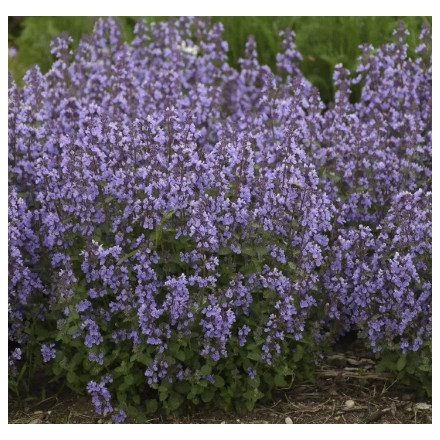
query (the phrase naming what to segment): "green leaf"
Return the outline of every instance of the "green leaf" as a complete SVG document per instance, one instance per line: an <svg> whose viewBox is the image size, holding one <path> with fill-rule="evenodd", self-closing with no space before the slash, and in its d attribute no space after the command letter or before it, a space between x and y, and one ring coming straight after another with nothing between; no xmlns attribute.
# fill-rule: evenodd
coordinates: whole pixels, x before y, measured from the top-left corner
<svg viewBox="0 0 440 440"><path fill-rule="evenodd" d="M135 355L136 356L135 359L140 363L145 366L151 363L152 359L151 355L147 353L144 353L140 352Z"/></svg>
<svg viewBox="0 0 440 440"><path fill-rule="evenodd" d="M172 384L166 381L164 381L159 385L158 390L160 392L167 392L172 388Z"/></svg>
<svg viewBox="0 0 440 440"><path fill-rule="evenodd" d="M205 376L210 374L212 370L212 367L210 365L206 364L202 366L200 370L200 373Z"/></svg>
<svg viewBox="0 0 440 440"><path fill-rule="evenodd" d="M274 376L274 385L278 387L282 387L287 385L286 384L284 377L281 375L278 374Z"/></svg>
<svg viewBox="0 0 440 440"><path fill-rule="evenodd" d="M217 388L221 388L224 387L225 383L224 379L220 376L219 375L215 375L215 384L214 384Z"/></svg>
<svg viewBox="0 0 440 440"><path fill-rule="evenodd" d="M212 389L208 389L202 393L201 398L204 403L207 403L213 400L215 394L213 390Z"/></svg>
<svg viewBox="0 0 440 440"><path fill-rule="evenodd" d="M263 256L268 254L267 248L264 246L256 246L255 249L256 253L259 258L263 257Z"/></svg>
<svg viewBox="0 0 440 440"><path fill-rule="evenodd" d="M243 397L245 397L247 401L255 402L263 397L265 395L257 388L253 388L251 389L250 389L244 393L243 392Z"/></svg>
<svg viewBox="0 0 440 440"><path fill-rule="evenodd" d="M69 362L69 369L75 369L82 361L85 357L84 353L82 352L77 352Z"/></svg>
<svg viewBox="0 0 440 440"><path fill-rule="evenodd" d="M242 254L250 256L255 256L256 254L256 253L255 249L249 246L247 246L242 249Z"/></svg>
<svg viewBox="0 0 440 440"><path fill-rule="evenodd" d="M423 364L418 367L418 369L421 371L426 372L430 372L432 371L432 367L431 365Z"/></svg>
<svg viewBox="0 0 440 440"><path fill-rule="evenodd" d="M127 406L125 410L128 416L134 419L138 419L138 418L141 414L139 410L134 406L131 405Z"/></svg>
<svg viewBox="0 0 440 440"><path fill-rule="evenodd" d="M303 346L299 345L298 346L293 356L293 358L294 362L298 362L302 359L304 354L304 350Z"/></svg>
<svg viewBox="0 0 440 440"><path fill-rule="evenodd" d="M18 382L23 378L25 373L26 373L27 369L27 365L25 364L24 364L20 371L20 372L17 378L17 382Z"/></svg>
<svg viewBox="0 0 440 440"><path fill-rule="evenodd" d="M159 391L159 401L164 402L168 397L168 390L164 390L166 391Z"/></svg>
<svg viewBox="0 0 440 440"><path fill-rule="evenodd" d="M245 404L246 408L248 411L252 411L254 409L255 405L256 402L253 400L246 400Z"/></svg>
<svg viewBox="0 0 440 440"><path fill-rule="evenodd" d="M125 405L126 403L127 395L125 391L123 390L117 390L116 393L117 400L119 405Z"/></svg>
<svg viewBox="0 0 440 440"><path fill-rule="evenodd" d="M186 394L190 392L191 390L191 385L187 382L177 382L175 386L176 391L180 393L181 394Z"/></svg>
<svg viewBox="0 0 440 440"><path fill-rule="evenodd" d="M401 355L397 362L397 369L398 371L402 371L405 367L407 363L407 359L405 355Z"/></svg>
<svg viewBox="0 0 440 440"><path fill-rule="evenodd" d="M158 407L158 401L155 399L148 399L146 402L146 412L149 414L153 414L157 411Z"/></svg>
<svg viewBox="0 0 440 440"><path fill-rule="evenodd" d="M77 374L72 370L69 370L67 373L66 377L69 384L73 385L77 385L79 382L79 378Z"/></svg>
<svg viewBox="0 0 440 440"><path fill-rule="evenodd" d="M163 229L161 227L157 227L159 228L156 228L154 236L155 236L155 245L157 246L161 241L163 234Z"/></svg>
<svg viewBox="0 0 440 440"><path fill-rule="evenodd" d="M77 326L73 326L71 327L67 330L67 334L69 335L73 335L78 331L78 327Z"/></svg>
<svg viewBox="0 0 440 440"><path fill-rule="evenodd" d="M175 209L170 211L163 217L161 224L162 222L162 224L166 221L172 218L174 215L176 211Z"/></svg>
<svg viewBox="0 0 440 440"><path fill-rule="evenodd" d="M248 352L247 358L255 361L259 361L261 359L261 355L260 352L252 351L250 352Z"/></svg>
<svg viewBox="0 0 440 440"><path fill-rule="evenodd" d="M173 411L174 411L180 407L184 400L183 399L179 394L173 394L167 402L167 404L168 410Z"/></svg>
<svg viewBox="0 0 440 440"><path fill-rule="evenodd" d="M184 351L178 351L175 356L177 357L175 358L182 362L184 362L186 358L186 355Z"/></svg>
<svg viewBox="0 0 440 440"><path fill-rule="evenodd" d="M146 247L148 245L144 245L130 252L119 259L116 264L118 266L125 262L127 260L135 255L140 251Z"/></svg>
<svg viewBox="0 0 440 440"><path fill-rule="evenodd" d="M124 384L128 387L134 384L135 380L134 376L130 374L130 375L125 376L124 380Z"/></svg>
<svg viewBox="0 0 440 440"><path fill-rule="evenodd" d="M228 247L223 247L219 249L218 254L219 255L224 256L232 254L232 252L230 248Z"/></svg>

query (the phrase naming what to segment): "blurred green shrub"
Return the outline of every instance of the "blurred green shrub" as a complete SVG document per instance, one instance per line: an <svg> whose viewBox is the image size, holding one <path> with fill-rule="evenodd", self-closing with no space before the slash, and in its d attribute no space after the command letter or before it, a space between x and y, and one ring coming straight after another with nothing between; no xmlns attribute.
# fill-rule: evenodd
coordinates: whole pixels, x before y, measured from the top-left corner
<svg viewBox="0 0 440 440"><path fill-rule="evenodd" d="M279 31L290 27L297 33L297 45L304 58L301 68L309 80L318 87L324 100L328 102L333 96L332 72L335 64L342 63L348 68L354 68L359 54L358 45L367 42L377 46L390 40L392 32L399 20L404 20L411 34L409 41L411 48L415 47L419 31L424 21L432 22L430 17L277 17L226 17L214 17L214 21L221 21L225 27L225 37L230 47L230 59L233 64L237 64L239 57L242 56L245 43L250 34L255 37L259 51L260 61L271 66L275 66L275 58L280 46ZM77 42L85 34L92 32L94 23L98 17L9 17L9 47L17 48L17 54L9 59L9 69L16 80L20 81L27 69L34 64L39 64L43 71L47 71L52 62L50 51L50 42L54 37L66 30ZM119 17L127 40L131 38L133 25L139 17ZM147 17L148 21L163 20L167 17Z"/></svg>

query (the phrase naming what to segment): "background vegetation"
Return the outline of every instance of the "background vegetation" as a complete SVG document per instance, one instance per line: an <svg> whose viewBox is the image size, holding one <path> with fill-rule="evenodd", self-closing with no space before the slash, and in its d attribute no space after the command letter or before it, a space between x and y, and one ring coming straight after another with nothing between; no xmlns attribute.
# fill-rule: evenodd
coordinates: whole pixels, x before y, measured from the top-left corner
<svg viewBox="0 0 440 440"><path fill-rule="evenodd" d="M243 51L247 37L251 34L255 37L259 51L260 61L273 67L280 43L278 34L281 29L292 28L297 34L297 45L304 58L301 68L308 79L319 88L324 101L330 101L333 96L332 74L334 65L341 62L348 68L354 68L359 54L358 45L367 42L377 46L390 40L392 32L399 20L404 20L411 34L409 39L412 50L417 43L417 37L423 21L432 21L430 17L236 17L227 16L213 18L225 25L225 37L230 47L230 62L236 64ZM78 42L82 35L91 32L97 17L9 17L9 43L13 56L9 56L9 68L14 78L19 82L28 68L34 64L39 64L43 71L47 71L52 62L49 46L51 40L65 30ZM134 24L140 17L119 17L127 40L131 38ZM167 17L145 17L150 21L163 20Z"/></svg>

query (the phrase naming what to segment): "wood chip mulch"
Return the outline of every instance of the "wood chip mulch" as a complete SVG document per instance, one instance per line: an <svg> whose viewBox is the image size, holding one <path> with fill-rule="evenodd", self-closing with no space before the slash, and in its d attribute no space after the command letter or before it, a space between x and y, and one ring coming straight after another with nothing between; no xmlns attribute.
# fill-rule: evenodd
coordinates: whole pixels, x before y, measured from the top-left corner
<svg viewBox="0 0 440 440"><path fill-rule="evenodd" d="M167 419L160 417L150 419L150 423L205 424L209 423L226 424L234 423L287 424L409 424L432 423L432 403L425 398L420 398L412 391L401 388L392 379L390 375L374 372L374 363L371 359L348 352L330 355L319 370L314 384L299 384L291 388L277 391L274 401L270 404L257 406L252 413L241 415L202 408L185 416L171 417ZM36 403L32 398L19 404L10 398L9 407L9 423L110 423L110 419L103 419L96 415L88 398L76 398L68 395L61 397L53 396Z"/></svg>

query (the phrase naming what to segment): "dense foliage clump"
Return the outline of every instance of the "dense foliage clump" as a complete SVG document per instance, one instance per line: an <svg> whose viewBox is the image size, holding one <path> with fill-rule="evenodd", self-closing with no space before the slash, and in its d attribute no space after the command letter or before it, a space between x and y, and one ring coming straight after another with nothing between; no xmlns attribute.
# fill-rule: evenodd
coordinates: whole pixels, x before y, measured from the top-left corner
<svg viewBox="0 0 440 440"><path fill-rule="evenodd" d="M197 18L182 18L165 23L136 25L134 41L125 44L117 23L111 19L99 21L91 38L84 38L73 52L68 35L55 39L51 49L57 60L44 76L36 66L26 74L24 89L9 83L9 329L11 384L17 391L25 369L43 368L47 375L64 380L77 392L89 392L97 411L121 423L128 413L136 421L159 409L169 413L201 402L249 409L274 388L309 373L325 345L347 331L355 329L373 351L383 354L385 368L404 370L409 353L429 350L431 338L431 69L429 31L424 27L416 58L409 57L404 27L395 30L395 42L377 50L365 45L354 75L340 65L335 68L335 103L325 107L317 90L304 78L298 66L301 59L290 31L283 32L283 52L278 55L276 73L258 62L255 42L250 38L238 70L229 65L221 25ZM362 87L360 102L352 103L349 96L354 85ZM419 364L412 361L410 374L420 378Z"/></svg>

